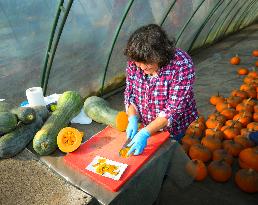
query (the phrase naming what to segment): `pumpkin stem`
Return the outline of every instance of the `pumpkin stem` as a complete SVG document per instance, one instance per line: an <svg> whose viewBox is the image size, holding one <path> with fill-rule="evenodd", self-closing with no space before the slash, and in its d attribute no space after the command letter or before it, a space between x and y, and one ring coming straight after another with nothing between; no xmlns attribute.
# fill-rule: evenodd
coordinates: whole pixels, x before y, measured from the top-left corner
<svg viewBox="0 0 258 205"><path fill-rule="evenodd" d="M249 97L245 103L246 106L247 104L252 98L250 96L250 99Z"/></svg>
<svg viewBox="0 0 258 205"><path fill-rule="evenodd" d="M220 124L219 122L216 127L214 129L215 133L216 132Z"/></svg>

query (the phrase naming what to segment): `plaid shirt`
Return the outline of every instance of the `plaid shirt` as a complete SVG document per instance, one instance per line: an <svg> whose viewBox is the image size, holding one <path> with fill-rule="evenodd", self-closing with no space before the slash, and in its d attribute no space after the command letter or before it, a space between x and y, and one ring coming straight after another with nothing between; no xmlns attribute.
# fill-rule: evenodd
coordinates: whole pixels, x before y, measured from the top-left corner
<svg viewBox="0 0 258 205"><path fill-rule="evenodd" d="M161 67L158 71L156 76L150 76L145 74L141 69L137 67L133 61L128 61L126 70L127 74L126 81L126 86L124 94L126 110L131 103L135 107L142 123L145 127L147 125L158 117L166 117L168 120L168 124L163 130L168 131L174 136L185 131L189 124L195 120L198 116L193 90L193 85L195 78L195 69L191 57L185 52L179 49L176 49L175 55L168 65Z"/></svg>

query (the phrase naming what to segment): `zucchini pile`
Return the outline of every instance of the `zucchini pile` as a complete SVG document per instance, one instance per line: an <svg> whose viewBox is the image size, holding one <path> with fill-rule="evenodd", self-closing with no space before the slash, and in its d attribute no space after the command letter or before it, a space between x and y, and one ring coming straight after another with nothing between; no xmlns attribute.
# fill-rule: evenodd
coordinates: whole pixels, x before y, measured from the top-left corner
<svg viewBox="0 0 258 205"><path fill-rule="evenodd" d="M45 106L41 106L30 108L32 107L14 107L10 104L4 101L0 102L0 158L9 158L14 156L24 149L32 140L37 131L40 129L50 114Z"/></svg>

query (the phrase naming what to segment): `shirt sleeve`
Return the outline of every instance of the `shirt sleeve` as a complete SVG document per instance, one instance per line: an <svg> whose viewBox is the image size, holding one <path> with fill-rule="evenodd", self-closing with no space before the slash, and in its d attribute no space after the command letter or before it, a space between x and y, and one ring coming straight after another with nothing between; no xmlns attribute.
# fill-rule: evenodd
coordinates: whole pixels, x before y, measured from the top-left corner
<svg viewBox="0 0 258 205"><path fill-rule="evenodd" d="M138 111L135 102L135 97L133 91L133 84L135 73L135 67L131 61L129 61L127 62L126 73L126 85L124 93L124 101L126 112L127 112L129 105L133 105L137 113L138 113Z"/></svg>
<svg viewBox="0 0 258 205"><path fill-rule="evenodd" d="M191 102L193 97L194 97L193 92L193 84L195 79L195 75L194 66L191 60L187 60L185 61L181 61L176 64L177 68L176 69L177 71L171 80L168 92L169 97L167 103L164 110L159 113L159 117L166 117L168 120L168 125L166 126L170 126L173 121L175 115L177 115L184 111L187 105Z"/></svg>

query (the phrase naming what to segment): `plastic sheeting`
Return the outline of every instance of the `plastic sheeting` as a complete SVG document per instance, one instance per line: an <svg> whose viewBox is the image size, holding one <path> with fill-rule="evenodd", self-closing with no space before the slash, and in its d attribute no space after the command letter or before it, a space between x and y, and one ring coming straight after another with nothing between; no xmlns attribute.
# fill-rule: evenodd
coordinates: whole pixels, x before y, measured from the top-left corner
<svg viewBox="0 0 258 205"><path fill-rule="evenodd" d="M186 50L198 48L216 41L224 36L243 28L257 20L258 12L258 2L254 0L239 1L235 0L182 0L178 1L172 0L144 0L140 1L130 0L100 0L96 1L84 0L77 0L73 3L63 30L49 77L47 95L54 93L61 93L67 90L75 90L80 92L83 97L104 89L108 92L122 85L124 81L126 60L122 53L130 34L138 27L151 23L160 24L167 32L169 37L175 37L178 46ZM1 54L0 63L0 91L1 97L17 104L24 100L26 88L40 85L43 69L43 64L53 22L59 1L44 0L24 0L22 4L18 0L0 1L0 37L1 43L0 50ZM64 10L68 1L64 0ZM63 11L59 17L62 19Z"/></svg>

